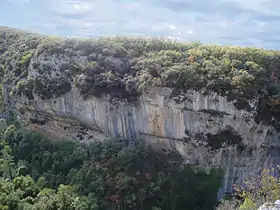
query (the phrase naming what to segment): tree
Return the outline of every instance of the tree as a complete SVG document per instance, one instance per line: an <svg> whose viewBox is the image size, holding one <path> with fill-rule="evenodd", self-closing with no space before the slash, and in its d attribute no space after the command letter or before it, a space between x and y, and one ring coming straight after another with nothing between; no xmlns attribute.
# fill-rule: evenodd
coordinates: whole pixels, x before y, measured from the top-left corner
<svg viewBox="0 0 280 210"><path fill-rule="evenodd" d="M244 182L242 187L235 187L236 195L243 199L243 203L241 204L240 209L244 210L248 210L255 209L265 203L273 203L280 198L280 178L275 176L274 175L275 169L264 169L261 174L260 176L252 177L245 181Z"/></svg>
<svg viewBox="0 0 280 210"><path fill-rule="evenodd" d="M86 199L82 200L80 197L75 194L73 187L64 185L60 185L57 191L54 189L45 188L41 190L30 176L20 176L15 178L11 181L7 179L0 178L0 209L11 209L42 210L58 210L56 209L65 210L85 210L89 209L89 204ZM98 208L90 208L93 210ZM93 206L93 204L90 205Z"/></svg>
<svg viewBox="0 0 280 210"><path fill-rule="evenodd" d="M13 178L15 175L16 174L14 158L11 154L12 150L11 149L8 145L2 144L2 148L3 147L0 154L0 173L1 177L6 178L13 179Z"/></svg>

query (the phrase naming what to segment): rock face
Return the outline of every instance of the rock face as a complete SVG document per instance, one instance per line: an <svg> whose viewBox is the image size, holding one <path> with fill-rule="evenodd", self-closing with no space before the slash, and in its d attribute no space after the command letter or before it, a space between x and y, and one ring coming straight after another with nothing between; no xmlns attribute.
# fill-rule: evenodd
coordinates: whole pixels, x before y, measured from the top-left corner
<svg viewBox="0 0 280 210"><path fill-rule="evenodd" d="M30 101L23 98L14 98L17 110L21 110L26 121L30 120L35 113L39 113L40 117L46 116L45 121L40 125L50 131L52 127L62 127L62 125L54 124L65 119L71 119L80 122L92 130L92 138L101 139L109 136L118 137L122 137L131 140L138 138L142 138L147 140L156 147L160 147L167 148L179 151L188 163L201 165L205 167L222 167L225 171L224 185L221 189L221 195L231 191L231 187L233 183L239 183L249 176L259 173L263 167L271 167L279 162L279 145L276 134L271 127L260 124L256 124L250 113L238 110L223 97L213 94L204 95L194 91L190 91L184 96L188 99L183 103L176 103L173 99L169 99L171 90L167 88L153 89L142 95L139 101L134 103L116 101L112 103L107 96L99 98L93 97L85 101L74 87L70 92L58 98L47 100L43 100L38 97L34 100ZM69 133L66 129L65 133Z"/></svg>
<svg viewBox="0 0 280 210"><path fill-rule="evenodd" d="M179 151L187 163L196 164L205 167L220 167L224 169L224 184L220 191L220 196L232 190L232 183L238 183L250 176L257 174L265 167L272 167L279 163L280 152L279 137L274 128L263 123L256 123L254 118L255 112L258 112L258 92L267 86L267 74L274 65L280 65L280 55L267 52L229 48L227 49L216 47L211 48L207 46L203 49L193 45L183 46L167 42L135 40L114 42L110 39L106 40L80 42L68 39L61 41L36 35L24 34L0 28L0 73L3 77L4 94L3 98L7 107L13 106L18 112L19 117L32 129L40 130L56 136L74 138L81 140L102 140L108 137L121 137L132 141L137 138L143 138L156 147ZM271 121L272 116L280 117L277 110L267 112L267 121ZM237 98L244 104L237 109L234 103ZM277 86L271 94L277 97ZM176 88L180 90L176 92L176 98L173 93ZM144 86L144 91L138 91ZM248 59L243 56L249 54Z"/></svg>
<svg viewBox="0 0 280 210"><path fill-rule="evenodd" d="M280 200L277 200L274 204L270 203L266 203L264 204L260 207L259 208L258 210L280 210Z"/></svg>

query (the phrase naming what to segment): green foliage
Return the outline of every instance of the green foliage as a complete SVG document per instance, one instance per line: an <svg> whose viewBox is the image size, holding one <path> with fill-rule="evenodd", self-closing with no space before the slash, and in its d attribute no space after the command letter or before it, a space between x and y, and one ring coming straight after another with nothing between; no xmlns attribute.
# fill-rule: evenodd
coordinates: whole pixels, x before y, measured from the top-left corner
<svg viewBox="0 0 280 210"><path fill-rule="evenodd" d="M245 198L244 202L242 204L239 208L239 210L255 210L257 209L257 205L252 201L251 202L250 198Z"/></svg>
<svg viewBox="0 0 280 210"><path fill-rule="evenodd" d="M241 197L245 199L247 198L249 202L254 203L258 206L259 206L264 203L268 202L272 202L274 203L278 198L279 200L280 192L280 184L279 186L280 181L278 177L273 176L274 170L275 169L267 170L269 169L264 169L261 174L260 176L254 177L244 182L244 187L238 188L236 188L237 194Z"/></svg>
<svg viewBox="0 0 280 210"><path fill-rule="evenodd" d="M30 60L32 56L32 52L26 52L25 55L24 54L21 58L21 64L25 64L30 61Z"/></svg>
<svg viewBox="0 0 280 210"><path fill-rule="evenodd" d="M16 173L15 167L14 158L11 154L12 151L11 151L10 147L4 144L2 144L1 147L4 147L1 150L0 168L0 171L1 177L5 178L9 178L10 179L14 178L14 177Z"/></svg>
<svg viewBox="0 0 280 210"><path fill-rule="evenodd" d="M3 93L3 87L0 83L0 113L3 113L5 110L4 98Z"/></svg>
<svg viewBox="0 0 280 210"><path fill-rule="evenodd" d="M61 185L59 186L57 191L52 189L46 188L40 189L38 186L30 176L18 176L11 181L6 179L0 178L0 209L27 210L52 210L63 209L72 210L76 209L83 210L89 209L86 202L81 200L74 192L71 186Z"/></svg>
<svg viewBox="0 0 280 210"><path fill-rule="evenodd" d="M22 80L17 83L16 88L16 93L21 96L24 95L30 100L33 100L34 98L33 92L34 86L34 81L30 79L26 80Z"/></svg>
<svg viewBox="0 0 280 210"><path fill-rule="evenodd" d="M279 53L274 51L266 51L261 49L208 45L203 45L199 43L180 43L173 41L153 38L151 39L116 37L112 38L86 39L67 39L56 37L52 37L40 36L5 29L1 31L2 35L0 45L2 53L0 60L2 64L8 67L7 76L21 69L16 67L11 68L10 64L13 59L23 71L23 64L28 64L31 58L44 53L46 58L50 55L65 55L69 57L69 65L77 66L78 73L86 73L87 76L84 82L91 79L95 84L91 87L91 81L86 84L89 89L99 86L104 82L110 86L116 87L116 80L120 87L125 86L125 78L130 75L137 83L135 90L139 90L151 85L171 87L182 90L195 89L199 90L202 88L208 89L224 95L250 99L258 95L258 90L265 88L270 84L265 82L272 70L278 70L279 64ZM86 56L89 61L84 63L76 62L74 58L78 56ZM107 72L111 72L114 79L109 82L107 77L103 77L99 74ZM40 68L43 64L38 63L36 70L40 71ZM106 85L99 87L107 93ZM93 73L97 75L97 79L92 79ZM15 73L16 79L16 83L20 75ZM46 71L43 67L42 75ZM51 65L49 68L55 71ZM119 91L127 90L124 88Z"/></svg>
<svg viewBox="0 0 280 210"><path fill-rule="evenodd" d="M199 43L180 43L171 40L116 37L112 38L84 39L73 39L36 35L8 29L1 27L0 52L1 73L4 83L8 84L20 94L26 94L31 100L34 92L44 99L60 96L70 91L74 83L85 98L107 94L114 98L132 101L137 100L144 90L151 86L163 86L172 88L173 92L172 96L191 90L207 92L212 91L226 97L230 101L234 101L234 105L239 109L251 110L249 100L257 99L261 101L257 108L256 120L270 123L273 118L279 121L280 117L279 107L267 107L268 102L272 99L280 99L280 92L278 79L280 75L280 52L253 48L246 48L226 46L206 45ZM26 81L28 74L28 70L33 72L32 76L36 75L32 80ZM271 80L272 71L274 73L276 80ZM32 65L29 64L32 59Z"/></svg>
<svg viewBox="0 0 280 210"><path fill-rule="evenodd" d="M66 78L62 77L55 79L51 80L41 77L37 77L34 82L34 89L37 94L43 99L49 99L53 97L57 97L62 95L65 94L71 90L71 84Z"/></svg>
<svg viewBox="0 0 280 210"><path fill-rule="evenodd" d="M275 169L264 169L260 176L252 177L244 181L240 187L234 186L235 191L234 196L229 201L236 204L240 203L238 209L241 210L255 210L265 203L275 203L275 201L279 199L280 195L280 178L274 175ZM225 209L227 203L225 202L220 205L220 209ZM242 201L241 204L239 201Z"/></svg>
<svg viewBox="0 0 280 210"><path fill-rule="evenodd" d="M0 64L0 74L1 82L3 79L4 74L5 76L5 66L2 64Z"/></svg>
<svg viewBox="0 0 280 210"><path fill-rule="evenodd" d="M16 113L15 114L14 110L10 109L8 110L7 111L7 116L6 121L5 123L10 126L11 125L15 127L19 127L20 125L19 121L18 121Z"/></svg>
<svg viewBox="0 0 280 210"><path fill-rule="evenodd" d="M167 153L156 151L139 141L131 142L126 142L122 140L108 140L104 142L93 142L89 144L83 144L67 140L53 140L34 132L30 132L12 125L4 131L1 150L0 175L1 175L0 184L4 189L0 201L0 207L11 209L89 209L97 210L110 209L180 209L208 209L216 204L216 195L222 180L222 174L220 170L213 169L206 171L196 167L188 166L182 167L183 160L177 153Z"/></svg>

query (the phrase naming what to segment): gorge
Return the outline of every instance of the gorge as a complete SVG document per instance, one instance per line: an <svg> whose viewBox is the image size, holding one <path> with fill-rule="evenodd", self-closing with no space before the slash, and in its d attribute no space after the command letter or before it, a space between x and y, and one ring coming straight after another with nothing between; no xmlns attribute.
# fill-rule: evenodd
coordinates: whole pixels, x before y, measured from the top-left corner
<svg viewBox="0 0 280 210"><path fill-rule="evenodd" d="M56 137L75 139L79 141L101 141L107 137L121 138L131 141L138 139L146 140L155 148L179 151L187 164L198 165L204 168L222 168L224 172L224 180L219 192L219 199L226 193L231 193L233 183L239 184L245 179L260 173L263 168L272 168L280 164L279 117L279 102L280 84L278 84L280 57L280 52L259 49L224 46L203 45L199 43L180 43L166 40L118 37L91 39L73 39L39 35L1 27L0 32L0 71L3 94L2 106L6 111L12 109L28 129L40 131Z"/></svg>

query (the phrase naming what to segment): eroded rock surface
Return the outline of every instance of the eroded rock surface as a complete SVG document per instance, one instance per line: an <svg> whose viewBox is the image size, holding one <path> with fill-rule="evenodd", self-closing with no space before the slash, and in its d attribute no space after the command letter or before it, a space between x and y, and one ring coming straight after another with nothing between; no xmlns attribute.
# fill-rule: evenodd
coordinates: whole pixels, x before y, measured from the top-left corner
<svg viewBox="0 0 280 210"><path fill-rule="evenodd" d="M35 112L52 117L48 119L39 120L39 126L50 132L57 129L57 133L68 135L76 133L78 131L63 130L64 126L72 127L70 122L62 119L69 119L81 123L90 129L92 138L100 139L112 136L125 138L131 140L138 138L146 139L155 146L167 149L174 149L178 151L185 157L186 163L196 164L208 167L222 167L225 171L225 178L223 191L229 192L233 183L240 183L242 179L260 172L263 167L271 167L279 162L279 142L274 128L261 124L256 124L250 113L238 110L224 98L216 94L204 95L194 91L189 91L185 96L190 99L178 104L173 99L169 99L170 89L153 89L142 95L138 102L133 103L117 101L114 105L108 97L83 99L77 90L73 89L61 97L49 100L41 100L39 97L31 101L21 98L16 99L16 108L22 110L25 121L31 120Z"/></svg>
<svg viewBox="0 0 280 210"><path fill-rule="evenodd" d="M278 109L267 109L267 102L278 94L276 83L271 88L268 76L280 62L280 55L273 52L257 50L202 46L194 44L184 45L154 40L101 39L97 41L81 41L69 39L54 39L0 28L0 72L3 77L1 81L3 85L3 99L7 108L15 108L20 118L31 129L39 130L63 138L74 138L81 141L100 140L110 137L119 137L131 140L138 138L143 138L156 147L179 151L187 163L196 164L205 167L220 167L224 169L224 184L220 191L220 195L232 191L232 183L239 183L245 178L257 174L265 167L272 167L280 162L279 137L272 122L279 119Z"/></svg>

